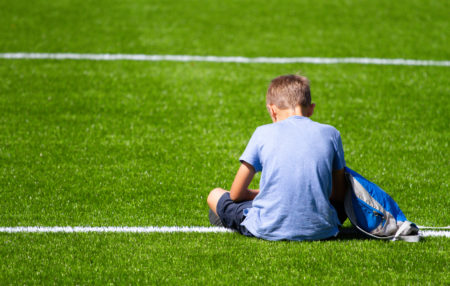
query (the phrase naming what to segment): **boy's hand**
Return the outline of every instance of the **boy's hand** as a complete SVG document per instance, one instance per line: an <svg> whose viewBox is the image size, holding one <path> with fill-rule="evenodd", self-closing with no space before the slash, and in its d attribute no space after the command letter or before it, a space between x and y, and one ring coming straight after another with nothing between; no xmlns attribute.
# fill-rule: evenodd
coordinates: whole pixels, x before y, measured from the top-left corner
<svg viewBox="0 0 450 286"><path fill-rule="evenodd" d="M249 200L253 200L259 192L259 189L253 190L248 188L254 176L255 172L254 167L246 162L242 162L242 163L236 175L230 190L230 197L233 201L237 202Z"/></svg>

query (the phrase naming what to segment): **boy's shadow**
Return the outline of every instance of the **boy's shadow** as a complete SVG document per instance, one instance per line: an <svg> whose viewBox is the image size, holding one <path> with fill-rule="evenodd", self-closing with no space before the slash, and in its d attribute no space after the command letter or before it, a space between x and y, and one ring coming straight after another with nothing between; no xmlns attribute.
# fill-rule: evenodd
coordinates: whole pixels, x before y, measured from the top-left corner
<svg viewBox="0 0 450 286"><path fill-rule="evenodd" d="M343 227L339 228L339 232L337 236L333 239L336 240L369 240L374 239L367 235L366 235L353 226L345 226L347 227Z"/></svg>

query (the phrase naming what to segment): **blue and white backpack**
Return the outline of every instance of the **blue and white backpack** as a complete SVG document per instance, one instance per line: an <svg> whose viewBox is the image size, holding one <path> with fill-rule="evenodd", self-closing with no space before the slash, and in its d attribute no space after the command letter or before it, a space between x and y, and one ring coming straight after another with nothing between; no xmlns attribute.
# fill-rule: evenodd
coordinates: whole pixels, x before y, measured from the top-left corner
<svg viewBox="0 0 450 286"><path fill-rule="evenodd" d="M402 240L410 242L416 242L420 240L419 229L414 223L408 221L396 202L384 191L380 187L366 179L356 172L346 167L345 171L349 189L346 195L345 202L345 211L350 221L358 230L371 237L379 239L392 240Z"/></svg>

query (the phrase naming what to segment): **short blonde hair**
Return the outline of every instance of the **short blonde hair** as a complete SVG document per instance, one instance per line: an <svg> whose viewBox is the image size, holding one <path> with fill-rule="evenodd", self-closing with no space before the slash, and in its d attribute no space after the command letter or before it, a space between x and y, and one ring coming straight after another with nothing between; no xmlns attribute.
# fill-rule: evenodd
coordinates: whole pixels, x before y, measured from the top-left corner
<svg viewBox="0 0 450 286"><path fill-rule="evenodd" d="M303 107L307 107L311 105L311 99L309 81L306 77L297 75L284 75L276 78L272 80L267 92L266 97L266 103L275 105L281 109L294 108L298 105Z"/></svg>

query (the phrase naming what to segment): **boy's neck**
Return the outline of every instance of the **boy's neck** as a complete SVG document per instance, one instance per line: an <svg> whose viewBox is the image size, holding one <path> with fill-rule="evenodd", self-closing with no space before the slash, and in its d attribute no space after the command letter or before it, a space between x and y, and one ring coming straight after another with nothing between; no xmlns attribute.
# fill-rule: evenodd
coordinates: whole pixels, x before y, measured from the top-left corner
<svg viewBox="0 0 450 286"><path fill-rule="evenodd" d="M305 116L304 112L302 112L301 108L299 109L295 108L297 109L282 109L278 111L277 121L281 121L286 119L292 116Z"/></svg>
<svg viewBox="0 0 450 286"><path fill-rule="evenodd" d="M316 104L312 104L308 107L296 106L295 108L281 109L280 109L274 105L270 105L268 106L269 112L272 118L273 122L278 122L286 119L292 116L298 116L309 117L312 115L315 105Z"/></svg>

